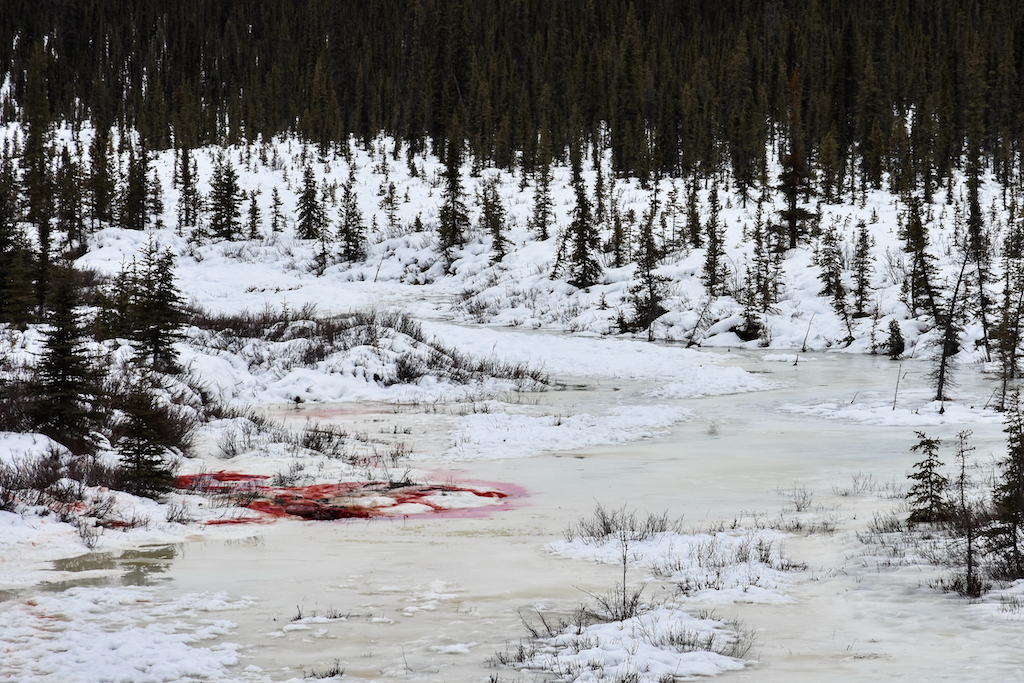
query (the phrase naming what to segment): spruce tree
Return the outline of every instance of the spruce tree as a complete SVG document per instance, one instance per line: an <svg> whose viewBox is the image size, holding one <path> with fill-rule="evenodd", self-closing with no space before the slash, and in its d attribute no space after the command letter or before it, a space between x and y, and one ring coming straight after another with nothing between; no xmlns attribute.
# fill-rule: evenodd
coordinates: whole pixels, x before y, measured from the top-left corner
<svg viewBox="0 0 1024 683"><path fill-rule="evenodd" d="M234 240L241 236L241 204L244 194L238 183L238 176L228 156L224 154L215 164L208 201L209 227L212 237L222 239Z"/></svg>
<svg viewBox="0 0 1024 683"><path fill-rule="evenodd" d="M384 212L387 223L387 227L389 231L394 231L398 226L397 214L398 212L398 199L395 183L389 181L379 204L379 208Z"/></svg>
<svg viewBox="0 0 1024 683"><path fill-rule="evenodd" d="M29 324L38 320L36 305L36 292L34 280L38 272L34 254L31 249L20 247L15 250L12 270L0 276L4 277L6 296L5 308L2 312L4 320L10 323L15 329L25 330Z"/></svg>
<svg viewBox="0 0 1024 683"><path fill-rule="evenodd" d="M701 278L707 290L709 296L713 297L722 295L726 293L726 282L728 273L724 259L725 255L724 248L725 228L720 222L719 214L720 206L717 187L713 187L709 195L709 216L705 226L706 234L706 247L704 263Z"/></svg>
<svg viewBox="0 0 1024 683"><path fill-rule="evenodd" d="M271 206L271 232L282 232L285 225L285 217L283 213L283 205L277 186L272 189Z"/></svg>
<svg viewBox="0 0 1024 683"><path fill-rule="evenodd" d="M753 247L751 268L747 275L748 285L751 289L747 297L748 302L757 313L765 314L774 311L780 295L782 269L780 260L776 256L776 251L771 243L770 235L765 228L762 209L759 204L752 233L750 237Z"/></svg>
<svg viewBox="0 0 1024 683"><path fill-rule="evenodd" d="M172 489L174 481L172 468L168 461L166 447L160 443L160 438L154 426L161 416L155 405L155 399L146 386L133 386L121 407L125 415L121 429L123 433L114 445L120 457L121 487L127 492L144 497L156 498Z"/></svg>
<svg viewBox="0 0 1024 683"><path fill-rule="evenodd" d="M175 281L175 259L170 249L161 249L152 239L145 248L138 281L139 290L136 296L137 306L134 323L136 330L134 337L138 342L140 355L149 359L152 370L163 373L180 373L179 356L173 344L181 338L181 328L185 318L184 301Z"/></svg>
<svg viewBox="0 0 1024 683"><path fill-rule="evenodd" d="M694 248L701 248L703 245L703 230L700 220L699 205L696 178L693 178L690 183L686 206L686 231L689 238L690 245Z"/></svg>
<svg viewBox="0 0 1024 683"><path fill-rule="evenodd" d="M886 353L891 360L897 360L902 356L905 351L905 342L902 331L897 320L894 318L890 320L888 328L888 336L884 346Z"/></svg>
<svg viewBox="0 0 1024 683"><path fill-rule="evenodd" d="M576 197L576 203L566 237L569 243L568 266L568 282L577 288L584 289L591 287L600 280L603 269L597 258L597 251L601 240L593 217L585 183L582 176L582 156L581 143L578 139L571 147L572 182Z"/></svg>
<svg viewBox="0 0 1024 683"><path fill-rule="evenodd" d="M13 156L10 150L9 140L5 140L0 161L0 258L4 258L5 254L11 254L18 242L18 228L21 218L19 198L18 178L15 170Z"/></svg>
<svg viewBox="0 0 1024 683"><path fill-rule="evenodd" d="M97 303L99 308L94 324L94 335L99 339L136 339L139 328L137 322L139 318L140 298L142 287L140 283L141 278L137 259L133 257L124 263L109 285L100 289Z"/></svg>
<svg viewBox="0 0 1024 683"><path fill-rule="evenodd" d="M982 341L985 346L986 356L990 356L990 345L989 314L990 303L987 287L990 283L990 255L991 251L985 229L985 224L979 198L980 174L980 164L975 153L969 156L967 179L968 195L968 212L967 225L968 235L967 254L969 259L974 265L976 290L978 299L976 306L978 317L982 327Z"/></svg>
<svg viewBox="0 0 1024 683"><path fill-rule="evenodd" d="M151 177L147 186L147 220L150 226L156 229L162 229L164 226L163 215L165 209L163 199L163 190L159 175L158 170L153 168Z"/></svg>
<svg viewBox="0 0 1024 683"><path fill-rule="evenodd" d="M146 229L148 221L149 173L147 152L143 147L130 149L125 184L121 196L119 211L120 224L122 228L141 231Z"/></svg>
<svg viewBox="0 0 1024 683"><path fill-rule="evenodd" d="M904 242L904 251L909 254L911 262L910 272L902 284L902 291L905 302L914 316L922 307L937 321L940 316L939 303L933 285L935 277L935 257L928 252L929 242L928 231L921 215L920 199L912 196L908 202L908 212L900 232Z"/></svg>
<svg viewBox="0 0 1024 683"><path fill-rule="evenodd" d="M952 374L956 368L956 354L960 351L961 345L960 338L963 331L963 323L965 315L964 294L964 277L967 264L966 259L961 268L956 282L944 307L940 309L936 322L940 335L932 344L939 350L933 360L933 366L928 376L933 382L936 390L935 401L946 401L946 388L957 386ZM944 414L944 406L939 411Z"/></svg>
<svg viewBox="0 0 1024 683"><path fill-rule="evenodd" d="M72 270L58 278L52 301L52 311L48 319L49 328L43 346L43 353L36 369L36 378L31 389L32 397L29 412L34 429L62 444L75 454L91 453L96 445L92 435L96 427L95 412L100 395L99 374L87 348L88 337L79 310L79 298Z"/></svg>
<svg viewBox="0 0 1024 683"><path fill-rule="evenodd" d="M786 208L780 212L780 217L785 225L789 249L797 248L798 238L804 234L806 222L814 216L810 211L798 204L802 195L805 199L810 191L808 166L804 150L803 129L801 117L802 97L802 88L800 80L799 69L795 69L790 84L789 130L788 149L782 160L783 168L780 178L780 188L785 196Z"/></svg>
<svg viewBox="0 0 1024 683"><path fill-rule="evenodd" d="M261 211L257 201L258 193L257 189L249 192L249 203L247 215L247 226L248 230L247 239L253 241L259 240L263 237L261 233L262 217Z"/></svg>
<svg viewBox="0 0 1024 683"><path fill-rule="evenodd" d="M355 181L354 169L350 169L348 178L342 187L342 196L339 209L338 238L341 243L341 254L343 259L350 262L362 260L365 256L365 234L366 228L362 213L358 204L358 198L354 189Z"/></svg>
<svg viewBox="0 0 1024 683"><path fill-rule="evenodd" d="M1010 224L1003 246L1003 290L994 331L998 376L1000 384L998 410L1005 410L1011 381L1020 375L1020 346L1024 309L1024 227L1017 220Z"/></svg>
<svg viewBox="0 0 1024 683"><path fill-rule="evenodd" d="M90 143L89 150L90 169L87 181L87 203L91 229L111 224L113 218L113 207L116 182L116 172L112 165L113 148L110 137L109 127L98 126Z"/></svg>
<svg viewBox="0 0 1024 683"><path fill-rule="evenodd" d="M480 229L492 237L492 252L491 263L498 263L505 257L507 248L507 241L505 237L505 210L502 203L498 187L499 176L494 175L484 180L480 193Z"/></svg>
<svg viewBox="0 0 1024 683"><path fill-rule="evenodd" d="M845 302L847 291L843 279L844 275L842 241L836 226L830 225L822 235L817 258L821 271L819 277L823 286L818 295L832 298L833 307L839 315L843 316L845 312Z"/></svg>
<svg viewBox="0 0 1024 683"><path fill-rule="evenodd" d="M5 141L2 157L0 157L0 321L10 321L17 310L12 310L15 290L18 284L15 279L17 262L23 249L19 229L20 213L17 183L13 160L9 152L9 144Z"/></svg>
<svg viewBox="0 0 1024 683"><path fill-rule="evenodd" d="M871 290L870 281L874 260L870 251L874 245L874 241L865 223L862 221L858 222L853 260L854 294L854 307L853 318L860 318L868 316L867 307L868 298Z"/></svg>
<svg viewBox="0 0 1024 683"><path fill-rule="evenodd" d="M955 458L958 466L956 478L954 482L954 498L951 516L955 532L963 538L964 544L962 555L963 575L954 579L953 588L963 596L973 598L980 597L987 587L980 575L980 564L981 548L979 544L979 531L982 515L977 503L971 499L968 490L970 483L967 473L969 455L976 449L968 444L973 432L964 430L956 434L957 440Z"/></svg>
<svg viewBox="0 0 1024 683"><path fill-rule="evenodd" d="M84 248L85 232L82 208L83 200L81 171L78 163L73 160L66 146L62 149L60 161L55 178L57 221L57 227L66 234L66 242L70 250L74 252Z"/></svg>
<svg viewBox="0 0 1024 683"><path fill-rule="evenodd" d="M537 169L535 175L535 189L533 210L529 222L529 227L534 233L537 239L543 241L549 238L549 226L553 220L553 203L550 186L552 181L550 140L547 127L545 123L541 128L537 154L538 158Z"/></svg>
<svg viewBox="0 0 1024 683"><path fill-rule="evenodd" d="M327 228L327 219L324 206L320 199L317 183L312 167L307 165L303 177L303 186L298 200L297 211L298 219L296 229L297 236L301 239L310 240L319 240Z"/></svg>
<svg viewBox="0 0 1024 683"><path fill-rule="evenodd" d="M950 511L947 495L949 480L938 471L943 465L938 456L938 448L941 443L939 439L929 438L924 432L915 432L919 440L910 450L923 456L922 460L913 465L915 471L908 477L913 482L906 496L911 509L908 519L909 524L945 522L949 517Z"/></svg>
<svg viewBox="0 0 1024 683"><path fill-rule="evenodd" d="M197 163L192 159L190 149L184 146L179 155L177 181L179 192L177 204L177 231L180 236L190 232L197 226L202 200L196 184Z"/></svg>
<svg viewBox="0 0 1024 683"><path fill-rule="evenodd" d="M464 200L461 171L463 141L461 136L455 136L453 131L449 135L445 145L444 172L444 184L439 211L438 238L445 261L450 265L454 257L453 252L464 245L469 219Z"/></svg>
<svg viewBox="0 0 1024 683"><path fill-rule="evenodd" d="M992 491L992 496L996 522L987 531L989 550L995 554L997 576L1002 579L1013 580L1024 578L1024 412L1021 405L1019 390L1015 390L1011 397L1005 416L1005 426L1004 431L1007 435L1007 454L999 463L999 477Z"/></svg>
<svg viewBox="0 0 1024 683"><path fill-rule="evenodd" d="M53 215L53 180L50 167L53 122L49 105L47 89L47 72L48 60L42 44L38 44L33 52L27 75L25 101L22 113L22 122L25 129L25 139L21 162L23 173L22 181L27 207L25 219L36 229L36 244L37 250L35 284L37 309L42 313L47 301L50 275L51 245L51 222Z"/></svg>
<svg viewBox="0 0 1024 683"><path fill-rule="evenodd" d="M654 231L655 219L658 209L657 190L652 193L651 203L643 219L638 248L636 270L634 274L634 283L629 290L629 302L633 309L633 316L624 327L628 330L634 331L647 330L649 341L653 341L653 323L668 311L662 304L667 295L668 278L656 273L662 253L656 241Z"/></svg>

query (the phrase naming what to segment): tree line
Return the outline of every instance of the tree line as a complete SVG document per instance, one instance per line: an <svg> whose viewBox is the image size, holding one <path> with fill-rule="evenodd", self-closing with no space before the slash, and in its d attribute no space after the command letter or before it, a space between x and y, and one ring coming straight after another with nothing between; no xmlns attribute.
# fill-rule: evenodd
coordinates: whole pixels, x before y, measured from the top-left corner
<svg viewBox="0 0 1024 683"><path fill-rule="evenodd" d="M0 11L0 72L11 84L0 107L2 121L14 121L33 95L29 75L34 65L46 74L45 96L56 119L105 131L115 125L139 131L147 148L188 147L297 132L325 148L353 137L369 139L384 131L419 152L428 141L440 150L451 137L467 141L475 159L502 167L538 165L542 137L563 161L577 140L611 146L614 171L637 176L710 174L727 167L743 190L756 186L769 146L787 139L791 155L814 161L827 200L853 192L864 183L878 188L888 170L899 184L931 192L971 155L981 156L1005 182L1016 169L1023 128L1024 16L1013 1L907 0L885 3L862 0L686 0L428 0L344 2L293 0L152 3L129 0L113 5L92 0L8 0Z"/></svg>

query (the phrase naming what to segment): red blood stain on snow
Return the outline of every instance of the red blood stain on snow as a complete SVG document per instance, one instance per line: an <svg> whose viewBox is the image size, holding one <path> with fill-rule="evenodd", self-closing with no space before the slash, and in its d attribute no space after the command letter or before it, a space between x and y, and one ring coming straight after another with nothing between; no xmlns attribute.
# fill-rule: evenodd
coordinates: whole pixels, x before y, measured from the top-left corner
<svg viewBox="0 0 1024 683"><path fill-rule="evenodd" d="M389 482L350 482L294 487L278 487L270 485L270 477L222 471L178 477L176 488L199 492L208 492L238 496L237 505L261 513L262 517L243 517L211 521L207 524L238 524L270 521L281 518L294 517L310 520L362 519L385 516L408 516L389 512L392 508L405 504L420 505L430 509L434 515L461 518L485 517L499 507L506 508L505 501L525 497L526 492L518 486L493 482L472 482L475 486L448 484L402 485ZM492 499L495 503L472 508L448 508L437 501L452 493L468 493L479 498ZM380 498L391 499L386 504Z"/></svg>

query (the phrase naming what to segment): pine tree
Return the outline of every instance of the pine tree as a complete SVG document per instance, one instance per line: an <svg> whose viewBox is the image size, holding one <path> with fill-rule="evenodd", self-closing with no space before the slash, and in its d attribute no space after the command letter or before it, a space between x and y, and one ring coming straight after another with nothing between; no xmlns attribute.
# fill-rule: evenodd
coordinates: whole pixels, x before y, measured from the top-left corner
<svg viewBox="0 0 1024 683"><path fill-rule="evenodd" d="M857 232L853 260L854 286L853 290L854 298L854 318L860 318L868 316L867 307L868 298L871 290L870 281L874 259L871 254L871 249L874 245L874 241L865 223L861 220L857 226Z"/></svg>
<svg viewBox="0 0 1024 683"><path fill-rule="evenodd" d="M552 178L551 165L551 154L549 132L545 123L541 128L537 154L538 160L535 181L535 190L533 210L529 222L529 227L540 241L549 239L549 226L553 220L553 203L550 186Z"/></svg>
<svg viewBox="0 0 1024 683"><path fill-rule="evenodd" d="M480 231L491 235L492 241L492 263L500 262L505 256L507 251L507 241L505 237L506 222L505 209L502 203L498 187L499 176L493 175L483 181L480 193Z"/></svg>
<svg viewBox="0 0 1024 683"><path fill-rule="evenodd" d="M85 232L82 209L83 197L81 187L81 172L79 166L71 157L66 145L62 150L60 163L57 169L55 180L57 219L57 228L66 233L66 242L70 250L74 252L84 248Z"/></svg>
<svg viewBox="0 0 1024 683"><path fill-rule="evenodd" d="M316 180L312 166L307 166L304 172L302 190L298 199L297 212L298 219L296 229L297 235L300 239L311 240L316 240L321 238L327 228L327 219L324 206L320 199Z"/></svg>
<svg viewBox="0 0 1024 683"><path fill-rule="evenodd" d="M888 328L888 336L884 347L890 360L896 360L900 358L905 351L905 342L902 331L897 320L894 318L890 320Z"/></svg>
<svg viewBox="0 0 1024 683"><path fill-rule="evenodd" d="M122 406L124 414L123 435L113 444L119 454L122 480L121 487L129 493L140 496L154 498L171 490L174 482L173 470L167 459L167 448L160 443L160 438L154 426L161 417L155 405L155 399L146 386L133 386Z"/></svg>
<svg viewBox="0 0 1024 683"><path fill-rule="evenodd" d="M656 273L662 251L657 244L654 232L655 218L658 211L657 191L652 192L651 204L643 219L637 254L637 262L633 285L629 288L629 302L633 309L633 316L623 328L630 331L648 330L648 341L653 341L653 323L668 311L662 304L667 295L668 278Z"/></svg>
<svg viewBox="0 0 1024 683"><path fill-rule="evenodd" d="M568 258L568 282L577 288L586 289L596 284L601 279L603 267L597 258L597 252L600 242L600 238L592 216L591 205L582 175L582 152L580 148L580 141L575 141L570 152L572 171L572 182L576 197L576 203L566 237L570 247Z"/></svg>
<svg viewBox="0 0 1024 683"><path fill-rule="evenodd" d="M398 209L398 200L396 188L394 182L389 182L380 202L379 207L384 212L387 223L388 230L395 230L398 225L397 215Z"/></svg>
<svg viewBox="0 0 1024 683"><path fill-rule="evenodd" d="M686 230L690 243L693 248L701 248L703 245L703 230L700 220L699 205L696 179L691 181L686 204Z"/></svg>
<svg viewBox="0 0 1024 683"><path fill-rule="evenodd" d="M969 480L967 474L969 454L975 450L973 446L968 445L972 433L969 429L958 433L955 457L958 467L958 475L954 483L955 497L951 514L955 532L963 537L964 545L962 556L964 571L963 575L955 578L953 584L955 590L966 597L975 598L980 597L987 587L979 574L980 570L979 563L981 552L979 545L979 528L982 516L977 505L968 495Z"/></svg>
<svg viewBox="0 0 1024 683"><path fill-rule="evenodd" d="M929 240L927 228L922 220L919 199L912 197L908 203L908 214L900 232L904 242L904 251L910 255L911 263L911 271L902 286L905 302L915 316L920 308L925 308L936 322L940 315L938 300L933 286L935 267L935 257L928 252Z"/></svg>
<svg viewBox="0 0 1024 683"><path fill-rule="evenodd" d="M355 180L354 170L350 168L349 175L342 188L342 196L339 211L338 237L342 247L342 259L351 262L362 260L365 256L365 249L364 245L366 226L358 203L358 199L354 190Z"/></svg>
<svg viewBox="0 0 1024 683"><path fill-rule="evenodd" d="M782 190L786 201L786 208L780 212L780 217L785 225L790 250L795 249L799 238L805 231L805 223L815 215L799 205L801 194L805 197L809 194L809 173L804 149L803 130L800 112L802 104L802 88L800 80L799 69L795 69L790 85L789 132L788 151L783 158L783 170L780 177Z"/></svg>
<svg viewBox="0 0 1024 683"><path fill-rule="evenodd" d="M999 463L999 478L993 488L992 495L996 521L987 532L989 550L996 555L996 572L999 579L1014 580L1024 578L1024 412L1021 405L1019 390L1015 390L1011 397L1005 416L1005 426L1004 431L1007 435L1007 454Z"/></svg>
<svg viewBox="0 0 1024 683"><path fill-rule="evenodd" d="M196 175L197 171L196 162L192 160L189 148L185 147L181 149L179 157L177 179L178 179L179 193L177 205L177 231L179 235L183 235L195 228L198 224L200 209L202 202L196 183Z"/></svg>
<svg viewBox="0 0 1024 683"><path fill-rule="evenodd" d="M18 225L20 220L20 209L18 205L18 198L17 178L15 173L13 160L9 152L9 144L5 141L2 158L0 156L0 320L12 322L12 315L17 315L17 309L14 305L14 294L19 284L15 279L18 274L16 264L21 258L23 249Z"/></svg>
<svg viewBox="0 0 1024 683"><path fill-rule="evenodd" d="M53 216L53 180L50 168L52 133L52 121L47 92L47 60L42 44L37 44L28 68L25 101L22 114L25 131L25 140L21 161L23 172L22 182L27 205L26 219L36 230L36 244L37 248L35 284L37 309L42 312L46 305L49 287L51 250L51 220Z"/></svg>
<svg viewBox="0 0 1024 683"><path fill-rule="evenodd" d="M237 173L228 157L224 155L215 164L208 201L209 228L213 238L235 240L241 236L241 203L245 195L239 186Z"/></svg>
<svg viewBox="0 0 1024 683"><path fill-rule="evenodd" d="M72 271L59 278L53 295L52 310L42 356L36 369L38 375L32 386L32 401L29 411L34 429L62 444L76 454L89 453L95 449L95 443L92 434L96 427L94 410L100 396L98 372L87 348L87 336L78 307L79 298Z"/></svg>
<svg viewBox="0 0 1024 683"><path fill-rule="evenodd" d="M454 257L454 250L463 246L468 226L468 215L464 200L461 171L463 139L450 133L446 143L446 151L444 161L444 185L439 212L438 237L440 246L446 262L450 265Z"/></svg>
<svg viewBox="0 0 1024 683"><path fill-rule="evenodd" d="M134 323L136 330L134 338L138 340L140 356L149 358L151 369L163 373L180 373L179 356L173 344L181 338L181 328L185 318L184 301L175 281L175 259L169 248L161 250L155 241L150 240L143 252L143 259L139 275L136 312Z"/></svg>
<svg viewBox="0 0 1024 683"><path fill-rule="evenodd" d="M968 193L968 216L967 223L968 235L967 254L969 259L974 265L978 300L976 309L982 328L982 341L985 345L986 355L990 358L989 335L989 310L990 304L987 287L990 282L990 246L985 230L984 218L979 199L980 165L975 153L969 156L967 179Z"/></svg>
<svg viewBox="0 0 1024 683"><path fill-rule="evenodd" d="M123 228L142 231L146 229L148 221L149 172L148 165L148 155L145 149L140 147L137 152L134 148L130 149L125 186L121 195L119 214L120 223Z"/></svg>
<svg viewBox="0 0 1024 683"><path fill-rule="evenodd" d="M935 320L940 333L934 344L939 350L933 361L933 367L929 375L936 388L935 401L946 401L946 387L956 387L952 372L956 369L955 355L960 351L960 337L962 333L964 314L963 292L964 278L967 264L965 260L948 300ZM939 413L945 413L943 405Z"/></svg>
<svg viewBox="0 0 1024 683"><path fill-rule="evenodd" d="M116 183L116 171L111 167L113 151L109 128L97 127L89 148L90 169L87 181L88 207L91 228L95 229L98 224L102 226L111 224L113 217L113 206Z"/></svg>
<svg viewBox="0 0 1024 683"><path fill-rule="evenodd" d="M260 240L262 237L261 233L262 217L261 211L257 199L259 193L256 189L249 192L249 205L247 215L248 239L252 241Z"/></svg>
<svg viewBox="0 0 1024 683"><path fill-rule="evenodd" d="M949 517L950 511L947 496L950 481L938 471L943 465L938 456L938 450L941 440L927 437L924 432L915 432L920 441L911 448L911 452L919 452L924 456L922 460L914 464L914 472L908 476L914 482L909 489L907 496L911 510L908 519L909 524L945 522Z"/></svg>
<svg viewBox="0 0 1024 683"><path fill-rule="evenodd" d="M271 231L275 233L283 230L285 223L285 218L283 212L283 205L277 186L272 189L271 206Z"/></svg>
<svg viewBox="0 0 1024 683"><path fill-rule="evenodd" d="M704 263L701 278L707 290L709 296L713 297L722 295L726 293L726 282L728 273L724 259L725 255L724 249L725 229L720 222L719 216L720 206L717 187L713 187L709 195L709 216L705 225L706 237L706 249Z"/></svg>
<svg viewBox="0 0 1024 683"><path fill-rule="evenodd" d="M1003 287L1002 298L994 331L998 376L1000 381L998 410L1005 410L1010 384L1020 373L1020 346L1024 309L1024 227L1018 221L1014 221L1009 228L1003 246Z"/></svg>
<svg viewBox="0 0 1024 683"><path fill-rule="evenodd" d="M759 203L751 239L753 244L752 267L747 276L748 286L752 289L747 298L749 303L757 313L765 314L774 311L780 295L782 269L781 260L778 256L782 251L774 249L768 232L765 228L762 209Z"/></svg>

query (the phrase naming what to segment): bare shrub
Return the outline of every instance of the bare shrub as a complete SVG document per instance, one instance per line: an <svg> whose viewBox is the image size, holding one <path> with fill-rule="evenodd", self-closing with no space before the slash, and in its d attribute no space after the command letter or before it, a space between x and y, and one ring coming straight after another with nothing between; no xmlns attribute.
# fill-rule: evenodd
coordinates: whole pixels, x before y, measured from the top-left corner
<svg viewBox="0 0 1024 683"><path fill-rule="evenodd" d="M311 678L322 679L338 677L343 677L346 668L342 667L339 659L335 659L333 664L323 669L312 668L307 671L304 666L302 669L303 673L303 678Z"/></svg>
<svg viewBox="0 0 1024 683"><path fill-rule="evenodd" d="M786 490L780 488L776 490L777 494L788 498L793 508L797 512L803 512L809 510L813 501L813 492L804 486L794 486L792 489Z"/></svg>
<svg viewBox="0 0 1024 683"><path fill-rule="evenodd" d="M683 520L670 518L667 513L658 514L648 513L646 517L638 517L634 511L627 511L625 507L609 510L598 504L592 517L579 519L575 524L569 526L564 533L566 540L571 541L578 539L588 542L599 542L613 538L629 541L641 541L650 538L656 534L670 532L681 533Z"/></svg>
<svg viewBox="0 0 1024 683"><path fill-rule="evenodd" d="M192 337L193 343L203 347L253 356L250 361L258 365L275 364L286 370L296 366L310 367L325 360L334 354L362 346L370 346L382 350L393 368L387 376L378 376L373 379L386 384L411 383L428 374L460 384L467 384L492 378L510 381L527 388L542 388L550 383L544 371L525 364L510 363L491 358L476 358L445 345L425 334L418 322L404 313L371 309L333 317L318 317L313 306L296 311L265 309L258 314L244 313L219 316L200 311L193 314L192 323L201 330ZM244 340L269 342L302 341L284 351L263 355Z"/></svg>

